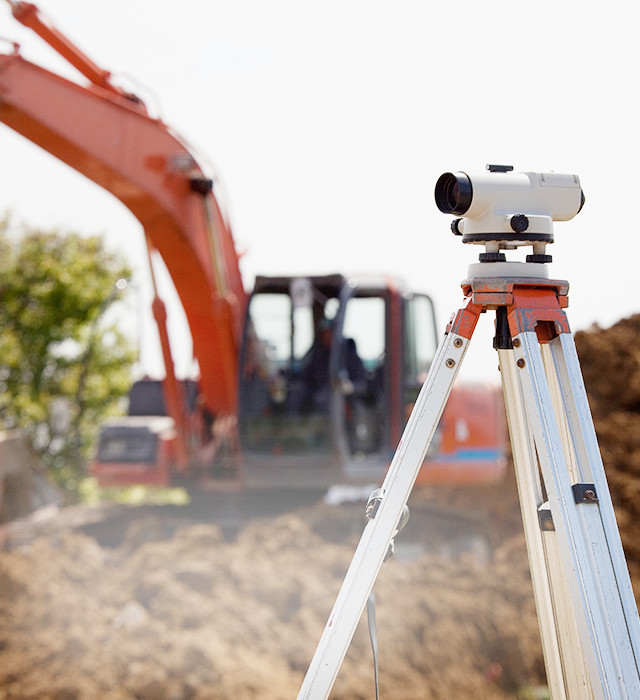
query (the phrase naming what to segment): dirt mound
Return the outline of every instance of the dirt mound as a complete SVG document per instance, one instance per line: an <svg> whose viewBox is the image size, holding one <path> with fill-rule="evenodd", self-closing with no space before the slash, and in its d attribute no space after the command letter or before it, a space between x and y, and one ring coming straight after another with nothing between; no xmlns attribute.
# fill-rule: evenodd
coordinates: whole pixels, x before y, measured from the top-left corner
<svg viewBox="0 0 640 700"><path fill-rule="evenodd" d="M0 699L106 700L277 700L295 697L349 563L363 524L363 504L335 507L323 503L247 524L231 539L212 522L167 528L161 517L145 515L125 529L117 542L99 543L97 524L82 532L73 524L52 526L13 551L0 552ZM533 688L544 683L544 670L513 474L502 484L484 487L419 490L412 495L410 524L398 541L421 542L422 554L399 547L397 556L384 565L375 589L380 657L381 696L387 700L471 698L482 700L533 697ZM640 460L640 319L638 315L606 330L597 328L577 334L576 340L634 584L640 584L640 522L637 500ZM370 644L364 620L355 636L333 692L333 700L356 700L373 697L373 673ZM467 513L460 531L474 534L484 548L465 547L462 554L447 547L447 537L460 523L450 515L454 511Z"/></svg>
<svg viewBox="0 0 640 700"><path fill-rule="evenodd" d="M295 697L351 558L354 544L334 544L313 531L309 523L336 516L336 510L320 505L312 510L246 526L233 542L226 542L213 524L181 527L171 539L134 545L145 538L141 522L132 527L132 534L115 550L102 549L91 537L71 532L37 540L19 550L3 553L0 559L0 698L100 698L266 700ZM539 680L543 671L523 543L518 537L497 548L490 567L469 555L452 560L429 554L410 562L389 560L376 585L382 692L384 698L450 697L505 698L516 688ZM371 651L365 624L358 631L335 688L333 698L371 698L373 690Z"/></svg>
<svg viewBox="0 0 640 700"><path fill-rule="evenodd" d="M588 331L578 332L575 338L603 460L637 600L640 599L640 464L640 314L636 314L605 330L595 326Z"/></svg>

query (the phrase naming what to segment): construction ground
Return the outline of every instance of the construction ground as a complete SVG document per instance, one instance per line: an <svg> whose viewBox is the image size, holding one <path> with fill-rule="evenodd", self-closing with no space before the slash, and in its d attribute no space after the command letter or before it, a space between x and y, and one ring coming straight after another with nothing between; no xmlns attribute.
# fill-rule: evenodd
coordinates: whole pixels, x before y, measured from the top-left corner
<svg viewBox="0 0 640 700"><path fill-rule="evenodd" d="M295 698L358 540L363 524L363 503L330 506L321 502L269 516L250 519L231 534L212 519L181 519L176 508L139 510L136 518L122 510L112 511L110 535L91 519L111 507L64 509L37 524L8 523L3 528L4 548L0 553L0 699L105 700L281 700ZM500 484L484 487L419 490L412 495L410 526L399 537L398 554L384 565L375 588L380 661L380 696L383 700L444 699L500 700L545 698L545 676L513 472ZM633 583L640 595L640 369L640 314L604 330L597 328L577 334L576 340ZM331 698L355 700L374 697L372 651L363 620L342 668ZM450 514L466 513L466 519L460 527Z"/></svg>

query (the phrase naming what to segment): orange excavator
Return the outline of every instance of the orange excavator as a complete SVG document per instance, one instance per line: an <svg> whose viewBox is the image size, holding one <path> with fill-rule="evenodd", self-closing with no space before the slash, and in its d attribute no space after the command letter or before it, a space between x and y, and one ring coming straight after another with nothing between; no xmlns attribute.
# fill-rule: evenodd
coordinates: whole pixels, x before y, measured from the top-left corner
<svg viewBox="0 0 640 700"><path fill-rule="evenodd" d="M341 274L258 277L250 294L245 291L231 229L221 209L215 187L184 140L161 120L150 116L142 100L123 89L29 3L8 0L15 18L34 31L84 76L84 83L70 81L22 58L18 44L0 56L0 121L113 194L135 215L144 230L153 275L153 257L157 251L169 271L187 318L200 375L197 381L176 378L164 307L155 287L153 310L159 333L166 373L162 381L142 380L132 386L128 415L103 424L91 470L102 484L180 484L213 489L325 488L334 484L369 484L383 477L437 346L433 304L428 296L411 292L400 280L383 275L350 277ZM441 422L436 446L426 460L419 483L480 483L500 478L506 465L499 397L495 389L485 386L461 386L454 391Z"/></svg>

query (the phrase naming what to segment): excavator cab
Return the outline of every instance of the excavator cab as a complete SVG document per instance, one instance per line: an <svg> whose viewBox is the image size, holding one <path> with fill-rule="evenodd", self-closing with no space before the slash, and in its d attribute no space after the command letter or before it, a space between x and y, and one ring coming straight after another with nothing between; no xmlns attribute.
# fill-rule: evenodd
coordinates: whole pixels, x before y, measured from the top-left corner
<svg viewBox="0 0 640 700"><path fill-rule="evenodd" d="M410 294L399 281L388 278L347 278L339 274L313 277L258 277L248 305L240 366L239 397L239 429L243 455L244 479L250 487L284 482L291 486L324 486L334 483L379 479L388 465L415 397L426 375L437 346L433 308L429 297Z"/></svg>

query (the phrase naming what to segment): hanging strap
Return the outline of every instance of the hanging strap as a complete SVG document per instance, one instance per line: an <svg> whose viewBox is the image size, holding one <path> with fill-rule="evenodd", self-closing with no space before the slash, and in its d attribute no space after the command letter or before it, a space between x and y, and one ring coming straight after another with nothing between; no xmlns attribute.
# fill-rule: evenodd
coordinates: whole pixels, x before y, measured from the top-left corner
<svg viewBox="0 0 640 700"><path fill-rule="evenodd" d="M372 589L367 601L366 607L367 611L368 628L372 649L374 668L375 692L376 700L379 700L378 646L377 637L374 590ZM381 488L377 488L370 494L365 513L366 520L371 520L375 518L379 507L384 496L384 490ZM397 535L405 525L409 517L409 507L405 505L402 512L393 537ZM388 550L384 560L385 562L394 552L394 539L392 539Z"/></svg>
<svg viewBox="0 0 640 700"><path fill-rule="evenodd" d="M376 625L375 598L373 590L372 590L367 601L367 616L369 633L372 649L374 668L375 694L376 700L379 700L379 687L378 664L378 649Z"/></svg>

